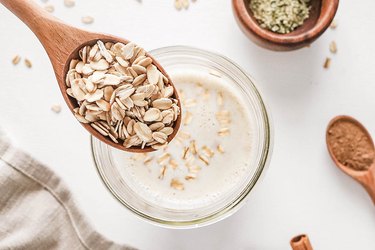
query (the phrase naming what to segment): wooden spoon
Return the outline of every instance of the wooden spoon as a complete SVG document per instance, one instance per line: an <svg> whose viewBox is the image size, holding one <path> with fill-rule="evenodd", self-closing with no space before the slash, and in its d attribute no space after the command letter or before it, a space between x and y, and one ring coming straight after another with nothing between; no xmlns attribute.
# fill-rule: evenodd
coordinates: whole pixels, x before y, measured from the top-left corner
<svg viewBox="0 0 375 250"><path fill-rule="evenodd" d="M375 149L373 141L370 135L364 126L360 122L349 116L337 116L331 120L327 128L326 135L326 139L328 150L333 160L338 168L339 168L348 175L352 177L364 187L370 196L375 205L375 162L373 162L369 168L365 170L356 170L346 166L339 162L335 155L329 142L329 132L333 125L339 122L350 122L362 131L365 136L369 141L372 145L372 149L375 153Z"/></svg>
<svg viewBox="0 0 375 250"><path fill-rule="evenodd" d="M293 250L313 250L313 249L308 236L306 234L302 234L294 237L290 240L290 244Z"/></svg>
<svg viewBox="0 0 375 250"><path fill-rule="evenodd" d="M55 72L56 77L62 94L69 108L73 112L74 108L78 107L77 101L69 96L66 92L65 78L68 70L70 61L78 56L79 49L87 45L94 45L99 39L105 42L120 42L126 44L130 41L115 36L104 34L90 32L73 27L64 23L51 15L40 7L32 0L0 0L1 3L12 12L30 28L38 38L44 47L49 57ZM94 129L88 124L81 123L91 134L103 142L121 150L132 152L141 153L155 151L150 146L143 149L136 147L126 148L120 144L116 144L109 138L102 135ZM168 138L168 142L172 140L176 135L181 123L181 115L179 115L174 125L174 131ZM153 64L167 77L171 85L173 84L169 76L156 60L147 54L153 60ZM181 104L175 87L174 98L178 100L178 104L181 111Z"/></svg>

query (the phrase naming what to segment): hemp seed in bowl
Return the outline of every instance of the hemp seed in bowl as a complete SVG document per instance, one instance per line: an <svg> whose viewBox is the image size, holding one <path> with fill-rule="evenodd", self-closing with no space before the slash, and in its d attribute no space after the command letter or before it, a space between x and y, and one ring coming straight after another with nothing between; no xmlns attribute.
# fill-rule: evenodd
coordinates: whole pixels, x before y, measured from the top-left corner
<svg viewBox="0 0 375 250"><path fill-rule="evenodd" d="M119 43L103 42L99 40L94 46L86 46L79 50L79 59L73 59L70 63L68 72L66 76L67 94L76 100L78 105L74 110L75 117L82 123L87 123L102 135L111 139L114 143L122 145L126 148L137 147L141 148L150 147L157 150L167 145L168 137L173 133L175 123L180 113L178 102L174 97L175 90L166 77L153 63L152 58L148 57L144 49L132 43L125 44Z"/></svg>
<svg viewBox="0 0 375 250"><path fill-rule="evenodd" d="M303 24L305 20L309 17L310 5L310 0L250 0L249 6L254 15L255 19L259 22L260 26L273 32L284 34L291 32Z"/></svg>

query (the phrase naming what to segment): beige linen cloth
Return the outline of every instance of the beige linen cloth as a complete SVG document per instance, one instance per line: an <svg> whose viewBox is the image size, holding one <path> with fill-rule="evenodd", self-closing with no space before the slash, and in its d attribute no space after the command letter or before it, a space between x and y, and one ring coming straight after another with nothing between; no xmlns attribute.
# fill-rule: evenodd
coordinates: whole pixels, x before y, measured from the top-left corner
<svg viewBox="0 0 375 250"><path fill-rule="evenodd" d="M39 250L50 249L65 249L69 250L82 249L99 249L97 250L116 249L126 250L135 249L128 246L119 245L107 239L92 229L85 218L77 208L72 198L72 195L60 178L53 172L45 166L41 164L28 155L14 148L0 130L0 250L7 249L35 249Z"/></svg>

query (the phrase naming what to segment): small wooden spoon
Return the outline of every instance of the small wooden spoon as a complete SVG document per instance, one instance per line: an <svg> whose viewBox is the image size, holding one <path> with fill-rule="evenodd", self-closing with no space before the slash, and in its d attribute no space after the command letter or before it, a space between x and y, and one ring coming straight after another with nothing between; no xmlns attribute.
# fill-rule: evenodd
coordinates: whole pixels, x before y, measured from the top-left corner
<svg viewBox="0 0 375 250"><path fill-rule="evenodd" d="M366 170L356 170L346 166L339 162L334 153L328 139L329 137L329 131L335 123L342 121L349 122L356 126L361 130L372 145L373 151L375 151L374 143L370 135L366 129L360 122L353 118L349 116L337 116L331 120L327 128L326 133L326 139L328 150L331 156L337 167L350 176L362 185L366 190L370 196L375 205L375 162L372 163L370 167Z"/></svg>
<svg viewBox="0 0 375 250"><path fill-rule="evenodd" d="M71 111L78 106L77 101L69 96L66 92L67 87L65 83L66 74L69 68L69 64L72 59L79 57L78 53L81 48L88 45L94 45L99 39L105 42L120 42L126 44L130 41L115 36L104 34L90 32L73 27L64 23L51 15L38 6L33 0L0 0L1 3L12 12L31 29L38 38L44 47L49 57L55 72L58 83L63 96L68 106ZM103 136L89 125L81 123L91 134L103 142L121 150L130 152L141 153L155 151L150 146L143 149L136 147L126 148L120 144L116 144L109 138ZM172 140L176 135L181 123L181 115L179 115L174 125L174 131L168 138L168 142ZM169 76L156 60L147 54L153 60L153 64L167 77L171 85L173 84ZM181 111L181 104L175 87L174 98L178 100L178 104Z"/></svg>
<svg viewBox="0 0 375 250"><path fill-rule="evenodd" d="M313 250L313 249L308 236L306 234L302 234L294 237L290 240L290 244L293 250Z"/></svg>

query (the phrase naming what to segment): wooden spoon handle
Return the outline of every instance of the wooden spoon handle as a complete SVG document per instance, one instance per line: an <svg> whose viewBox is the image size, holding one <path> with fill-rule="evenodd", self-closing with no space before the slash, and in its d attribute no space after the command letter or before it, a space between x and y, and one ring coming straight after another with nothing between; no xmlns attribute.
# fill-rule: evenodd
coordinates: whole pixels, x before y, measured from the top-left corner
<svg viewBox="0 0 375 250"><path fill-rule="evenodd" d="M46 50L54 66L56 66L55 63L65 63L72 51L74 51L77 47L91 39L94 40L97 36L96 34L73 27L64 23L50 14L39 6L32 0L0 0L1 5L2 4L12 12L30 28L38 38Z"/></svg>
<svg viewBox="0 0 375 250"><path fill-rule="evenodd" d="M293 237L290 241L290 244L293 250L313 250L313 249L308 236L304 234Z"/></svg>
<svg viewBox="0 0 375 250"><path fill-rule="evenodd" d="M51 15L32 0L0 0L1 5L2 4L12 12L30 28L38 38L44 47L51 61L58 79L62 76L65 64L69 60L69 56L80 46L90 40L94 40L98 38L98 34L85 31L66 24Z"/></svg>
<svg viewBox="0 0 375 250"><path fill-rule="evenodd" d="M363 187L364 187L371 198L375 206L375 166L374 166L369 169L367 174L363 176L360 177L359 180Z"/></svg>

